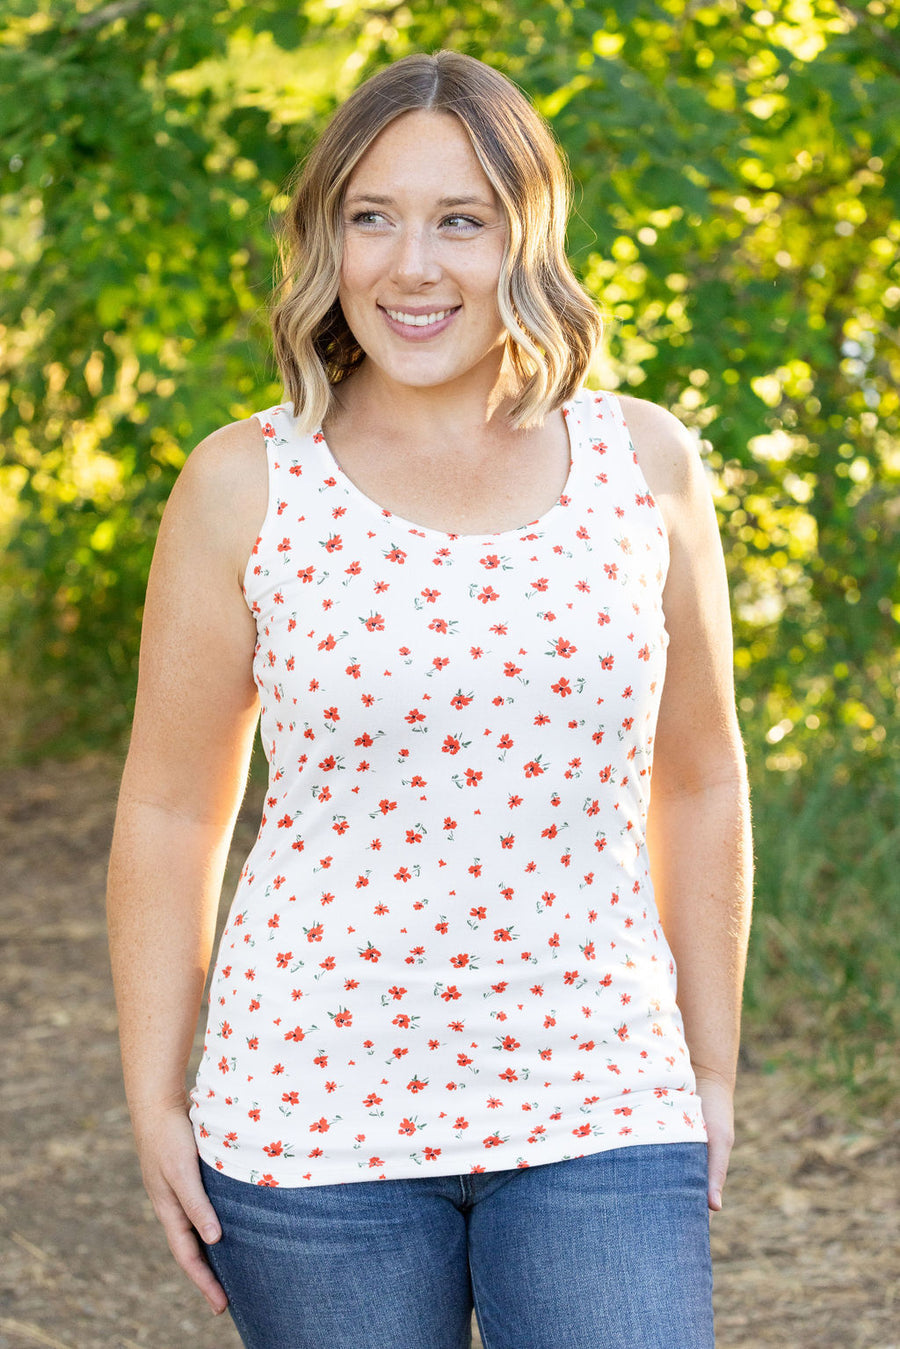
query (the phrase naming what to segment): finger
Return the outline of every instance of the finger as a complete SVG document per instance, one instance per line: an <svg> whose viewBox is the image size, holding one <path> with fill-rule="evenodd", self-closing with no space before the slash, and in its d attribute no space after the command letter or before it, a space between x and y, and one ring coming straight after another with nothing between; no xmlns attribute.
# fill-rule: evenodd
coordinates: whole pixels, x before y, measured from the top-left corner
<svg viewBox="0 0 900 1349"><path fill-rule="evenodd" d="M708 1147L708 1206L711 1211L721 1211L723 1204L723 1192L727 1173L730 1150L730 1145L726 1142L710 1137Z"/></svg>
<svg viewBox="0 0 900 1349"><path fill-rule="evenodd" d="M157 1212L165 1232L170 1249L180 1268L204 1296L214 1312L218 1314L224 1311L228 1304L227 1295L206 1260L193 1225L175 1194L170 1192L169 1199L157 1205ZM222 1234L216 1220L217 1241Z"/></svg>
<svg viewBox="0 0 900 1349"><path fill-rule="evenodd" d="M169 1183L174 1191L174 1196L191 1225L200 1235L207 1245L212 1245L220 1240L222 1233L218 1218L202 1184L196 1159L193 1157L189 1168L180 1172L177 1176L169 1177Z"/></svg>

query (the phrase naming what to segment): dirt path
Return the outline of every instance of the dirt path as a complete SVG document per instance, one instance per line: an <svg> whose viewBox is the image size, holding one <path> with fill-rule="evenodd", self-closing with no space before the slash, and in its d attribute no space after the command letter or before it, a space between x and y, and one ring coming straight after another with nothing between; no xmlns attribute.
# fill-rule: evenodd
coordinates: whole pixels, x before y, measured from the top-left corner
<svg viewBox="0 0 900 1349"><path fill-rule="evenodd" d="M213 1319L171 1262L140 1185L121 1089L103 924L103 884L115 794L114 770L100 759L12 772L0 777L0 933L4 948L2 996L5 1047L0 1097L0 1349L239 1349L231 1324ZM725 1211L714 1220L719 1349L777 1346L793 1349L900 1349L900 1139L895 1118L845 1124L841 1100L797 1087L788 1074L745 1070L739 1098L739 1134ZM255 828L251 810L238 826L236 849L245 852ZM763 1062L765 1047L750 1045L751 1059Z"/></svg>

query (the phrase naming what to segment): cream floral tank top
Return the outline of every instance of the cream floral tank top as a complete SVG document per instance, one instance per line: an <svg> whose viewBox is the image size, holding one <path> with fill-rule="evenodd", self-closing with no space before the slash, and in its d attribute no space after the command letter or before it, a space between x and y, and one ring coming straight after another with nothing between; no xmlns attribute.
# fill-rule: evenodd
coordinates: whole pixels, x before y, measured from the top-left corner
<svg viewBox="0 0 900 1349"><path fill-rule="evenodd" d="M662 519L641 472L619 405L610 395L583 391L565 406L572 461L564 492L545 516L520 528L489 535L448 535L399 518L363 495L339 469L321 433L298 435L289 406L258 414L268 448L269 508L246 572L244 590L259 631L254 666L270 780L258 838L244 866L221 942L211 988L205 1051L192 1095L192 1120L202 1158L232 1177L260 1185L298 1186L523 1167L628 1145L703 1139L704 1128L675 998L675 970L654 903L645 839L654 733L665 670L666 636L661 596L669 557Z"/></svg>

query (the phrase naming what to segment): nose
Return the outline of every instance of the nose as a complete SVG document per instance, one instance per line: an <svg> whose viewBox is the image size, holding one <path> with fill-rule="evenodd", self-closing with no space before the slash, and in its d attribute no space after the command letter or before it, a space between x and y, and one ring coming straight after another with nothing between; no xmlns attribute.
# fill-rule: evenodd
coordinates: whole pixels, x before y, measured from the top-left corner
<svg viewBox="0 0 900 1349"><path fill-rule="evenodd" d="M441 269L426 229L417 227L401 230L397 239L392 259L391 273L393 281L399 286L409 289L418 288L440 280Z"/></svg>

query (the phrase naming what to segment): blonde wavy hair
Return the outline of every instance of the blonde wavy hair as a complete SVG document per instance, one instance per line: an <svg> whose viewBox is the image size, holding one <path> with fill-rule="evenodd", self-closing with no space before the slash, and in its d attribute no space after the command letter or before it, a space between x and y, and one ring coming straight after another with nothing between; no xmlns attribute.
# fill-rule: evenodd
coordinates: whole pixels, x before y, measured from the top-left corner
<svg viewBox="0 0 900 1349"><path fill-rule="evenodd" d="M507 242L498 283L498 308L508 334L507 350L521 387L509 415L518 428L537 424L574 394L587 372L602 331L599 313L574 276L564 252L570 197L569 174L551 132L522 92L501 74L474 58L450 51L405 57L370 78L337 110L307 159L284 218L281 239L281 277L272 314L275 355L301 430L316 430L328 414L335 387L360 365L365 356L345 321L338 297L343 245L342 205L346 186L355 166L384 127L406 112L422 110L453 114L463 124L482 168L502 203L507 225Z"/></svg>

